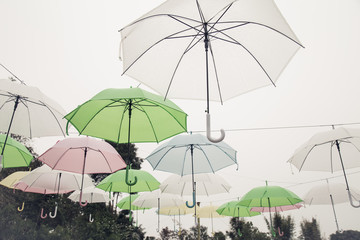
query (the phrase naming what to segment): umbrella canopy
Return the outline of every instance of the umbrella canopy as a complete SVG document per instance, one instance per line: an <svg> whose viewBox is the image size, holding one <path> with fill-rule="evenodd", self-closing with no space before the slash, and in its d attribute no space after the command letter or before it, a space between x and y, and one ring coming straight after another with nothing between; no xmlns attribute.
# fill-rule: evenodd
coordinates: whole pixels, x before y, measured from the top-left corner
<svg viewBox="0 0 360 240"><path fill-rule="evenodd" d="M14 185L14 188L27 192L39 193L44 194L61 194L70 192L76 190L80 190L83 176L79 174L71 173L63 171L53 170L46 165L40 167L33 170L26 176L22 178L19 182ZM92 178L85 174L83 182L84 187L88 187L93 186Z"/></svg>
<svg viewBox="0 0 360 240"><path fill-rule="evenodd" d="M24 167L28 167L31 162L33 158L32 154L29 151L24 145L14 139L10 137L8 137L6 143L6 151L4 151L3 156L2 162L3 168ZM0 150L1 152L4 147L6 137L6 135L2 134L0 134Z"/></svg>
<svg viewBox="0 0 360 240"><path fill-rule="evenodd" d="M231 188L230 184L225 181L220 175L216 174L211 174L206 173L202 174L194 174L194 180L196 183L196 191L197 195L202 195L209 196L217 194L225 193L229 193ZM192 180L191 175L183 176L176 175L172 175L166 179L160 184L160 188L163 193L177 194L181 196L187 195L191 195L193 190L192 189Z"/></svg>
<svg viewBox="0 0 360 240"><path fill-rule="evenodd" d="M280 212L292 210L301 208L303 205L299 203L293 205L275 206L268 208L270 207L252 207L251 210L253 212Z"/></svg>
<svg viewBox="0 0 360 240"><path fill-rule="evenodd" d="M0 185L2 185L8 188L14 188L14 185L20 181L23 177L27 176L30 172L31 171L18 171L9 175L0 182Z"/></svg>
<svg viewBox="0 0 360 240"><path fill-rule="evenodd" d="M346 185L346 189L348 192L348 197L351 205L356 208L360 208L360 199L356 199L359 201L358 205L353 204L353 196L351 193L345 170L351 168L360 167L360 161L357 160L360 156L360 129L344 128L340 127L335 129L333 126L333 130L318 133L311 137L308 141L298 148L288 162L300 170L309 171L319 171L332 172L342 170L343 172Z"/></svg>
<svg viewBox="0 0 360 240"><path fill-rule="evenodd" d="M126 167L126 164L117 151L108 143L104 141L89 137L82 137L78 138L67 138L61 141L59 141L52 147L39 156L38 159L49 166L53 169L85 174L102 173L111 173Z"/></svg>
<svg viewBox="0 0 360 240"><path fill-rule="evenodd" d="M133 195L129 196L123 198L116 204L118 208L126 210L145 210L150 208L145 208L134 205L133 206L133 202L140 196L137 194L131 194ZM131 201L131 206L130 204Z"/></svg>
<svg viewBox="0 0 360 240"><path fill-rule="evenodd" d="M145 158L150 163L154 170L157 170L174 173L182 176L194 173L194 174L203 173L213 173L217 171L233 164L237 164L236 153L237 151L232 148L227 144L225 142L215 143L210 142L204 135L198 134L188 134L186 135L179 135L174 137L154 150L150 155Z"/></svg>
<svg viewBox="0 0 360 240"><path fill-rule="evenodd" d="M282 71L301 45L273 1L263 0L168 0L162 4L126 26L121 31L120 58L123 62L123 72L144 84L164 96L171 98L200 99L207 99L207 114L209 114L209 100L224 101L236 96L267 85L274 85Z"/></svg>
<svg viewBox="0 0 360 240"><path fill-rule="evenodd" d="M0 79L0 132L10 132L14 134L32 138L34 137L55 136L65 136L65 130L66 122L63 118L66 113L64 109L54 101L42 93L38 88L15 82L8 79ZM12 129L8 129L10 125Z"/></svg>
<svg viewBox="0 0 360 240"><path fill-rule="evenodd" d="M75 202L79 202L80 200L80 195L82 194L82 198L81 201L86 201L89 203L95 203L108 202L112 199L109 198L109 194L102 190L94 186L83 189L82 193L81 194L80 190L77 190L70 194L68 198L73 201Z"/></svg>
<svg viewBox="0 0 360 240"><path fill-rule="evenodd" d="M249 217L256 216L261 214L260 212L250 211L250 208L238 205L238 201L232 201L225 203L216 209L217 213L221 215L235 217Z"/></svg>
<svg viewBox="0 0 360 240"><path fill-rule="evenodd" d="M130 179L139 178L135 185L128 186L125 181L126 175L126 171L121 170L111 174L101 181L96 187L105 190L103 191L112 192L121 192L132 193L148 191L152 191L159 188L160 183L149 173L145 171L141 170L130 169L128 173Z"/></svg>
<svg viewBox="0 0 360 240"><path fill-rule="evenodd" d="M164 215L182 215L191 214L195 213L194 208L188 208L185 204L181 206L169 207L161 207L158 211L159 214Z"/></svg>
<svg viewBox="0 0 360 240"><path fill-rule="evenodd" d="M146 91L139 88L130 88L126 89L105 89L86 102L79 106L64 117L78 130L79 134L105 139L116 143L159 142L187 130L187 114L182 111L179 107L169 100L164 100L164 98ZM130 129L130 122L131 124L131 132Z"/></svg>
<svg viewBox="0 0 360 240"><path fill-rule="evenodd" d="M199 208L197 214L197 218L217 218L226 217L221 215L215 210L217 210L219 206L214 206L210 205L212 206L207 206L201 207Z"/></svg>
<svg viewBox="0 0 360 240"><path fill-rule="evenodd" d="M141 193L137 199L133 202L133 205L141 207L146 207L150 208L157 207L161 208L162 207L172 207L181 206L185 204L185 201L181 199L178 195L173 194L163 193L158 189L151 192L147 192Z"/></svg>

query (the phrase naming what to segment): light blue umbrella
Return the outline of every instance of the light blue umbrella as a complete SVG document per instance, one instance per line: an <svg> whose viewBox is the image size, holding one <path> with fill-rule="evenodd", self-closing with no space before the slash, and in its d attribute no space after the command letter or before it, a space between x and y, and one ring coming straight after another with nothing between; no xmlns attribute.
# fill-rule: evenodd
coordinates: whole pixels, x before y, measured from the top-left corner
<svg viewBox="0 0 360 240"><path fill-rule="evenodd" d="M236 151L224 142L214 143L209 141L206 136L199 134L191 134L187 135L180 135L176 136L167 142L161 145L156 149L146 158L152 166L154 170L157 170L174 173L182 176L192 174L193 196L193 205L190 206L186 203L188 207L194 207L196 202L196 194L195 190L196 188L194 180L194 174L215 172L233 164L237 164Z"/></svg>

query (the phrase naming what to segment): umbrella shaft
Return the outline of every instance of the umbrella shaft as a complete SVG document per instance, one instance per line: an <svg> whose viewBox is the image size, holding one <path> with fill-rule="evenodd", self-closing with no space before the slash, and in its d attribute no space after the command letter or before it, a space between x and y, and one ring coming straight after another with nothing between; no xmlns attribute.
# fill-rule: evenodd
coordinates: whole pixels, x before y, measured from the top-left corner
<svg viewBox="0 0 360 240"><path fill-rule="evenodd" d="M204 23L204 43L205 47L206 63L206 77L207 95L207 108L206 112L209 114L210 114L209 109L209 78L208 61L208 44L209 40L208 36L207 23Z"/></svg>
<svg viewBox="0 0 360 240"><path fill-rule="evenodd" d="M8 129L4 143L2 150L1 155L3 155L6 145L8 137L10 133L11 126L13 121L14 115L18 105L20 96L18 95L16 98L14 106L14 108L11 119L9 125ZM1 165L1 161L0 163Z"/></svg>

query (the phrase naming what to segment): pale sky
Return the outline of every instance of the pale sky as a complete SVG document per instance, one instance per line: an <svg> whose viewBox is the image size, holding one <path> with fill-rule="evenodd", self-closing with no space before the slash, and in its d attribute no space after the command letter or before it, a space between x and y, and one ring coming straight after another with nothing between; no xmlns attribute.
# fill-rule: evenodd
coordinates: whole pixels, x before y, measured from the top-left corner
<svg viewBox="0 0 360 240"><path fill-rule="evenodd" d="M239 171L234 165L219 172L233 187L230 194L212 197L204 200L204 204L218 205L242 196L253 187L264 185L267 179L271 185L287 187L301 197L312 187L320 182L308 183L295 186L295 183L302 183L341 175L341 173L328 174L316 172L299 172L294 168L294 175L286 162L297 148L315 133L332 129L324 127L272 130L230 131L236 129L264 128L271 127L329 125L334 124L360 123L360 113L358 105L360 101L359 87L360 77L359 65L360 47L360 0L275 0L278 7L305 48L299 50L280 77L276 87L269 86L240 96L225 102L223 106L215 102L211 103L212 121L212 128L229 130L224 141L238 151ZM120 36L118 30L164 1L157 0L110 1L83 0L72 1L67 0L0 0L0 62L8 68L28 85L36 86L56 101L68 112L105 88L125 88L139 85L136 81L122 75L122 64L118 59ZM328 235L336 231L331 206L311 206L304 209L283 213L295 216L297 228L303 218L310 220L314 216L319 220L321 229L324 235ZM188 115L188 131L203 131L205 127L205 101L174 100ZM358 220L360 209L354 209L348 204L338 204L336 208L340 229L360 230ZM156 235L157 221L154 222L155 210L151 210L144 214L139 213L139 223L143 225L148 235ZM36 139L36 147L40 154L55 143L58 138ZM214 231L224 231L228 228L229 218L214 219ZM158 144L138 144L140 157L146 157ZM160 182L171 174L153 170L146 161L142 168L154 174ZM249 218L261 231L266 231L263 216ZM348 176L350 186L358 187L359 174L353 174ZM168 226L172 228L172 222L168 216L161 216L161 227ZM192 217L188 216L181 219L185 228L189 228L193 223ZM6 78L11 75L0 67L0 78ZM202 223L211 229L210 220L204 219ZM330 180L336 182L345 182L341 176ZM355 172L360 170L355 169L348 172Z"/></svg>

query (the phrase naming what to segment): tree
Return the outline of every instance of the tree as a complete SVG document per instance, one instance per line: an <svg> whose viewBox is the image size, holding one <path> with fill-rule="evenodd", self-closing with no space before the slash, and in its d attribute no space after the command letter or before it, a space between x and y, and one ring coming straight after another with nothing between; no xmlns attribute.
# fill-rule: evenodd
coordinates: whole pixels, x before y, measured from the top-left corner
<svg viewBox="0 0 360 240"><path fill-rule="evenodd" d="M210 239L219 240L225 240L226 238L225 234L220 231L219 232L215 232L212 238Z"/></svg>
<svg viewBox="0 0 360 240"><path fill-rule="evenodd" d="M196 225L190 228L189 236L188 238L192 240L197 240L198 238L198 225ZM209 236L207 232L207 227L205 226L200 225L200 238L201 240L205 240L209 239Z"/></svg>
<svg viewBox="0 0 360 240"><path fill-rule="evenodd" d="M271 234L273 234L273 238L281 240L290 240L294 238L295 232L295 225L294 220L291 216L283 217L277 212L276 212L272 218L273 228L274 229L270 229L270 225L269 221L265 218L266 223Z"/></svg>
<svg viewBox="0 0 360 240"><path fill-rule="evenodd" d="M230 219L230 231L226 231L226 235L232 239L237 240L250 240L254 239L259 240L270 240L270 237L265 233L259 232L258 228L254 227L252 222L250 222L246 221L242 218L235 217Z"/></svg>
<svg viewBox="0 0 360 240"><path fill-rule="evenodd" d="M304 218L300 225L301 231L299 238L299 239L304 240L320 240L322 239L321 236L319 225L316 219L312 217L312 221L309 221L305 219Z"/></svg>
<svg viewBox="0 0 360 240"><path fill-rule="evenodd" d="M358 231L350 230L346 230L341 232L337 231L337 232L330 235L330 240L356 240L360 239L360 232Z"/></svg>

